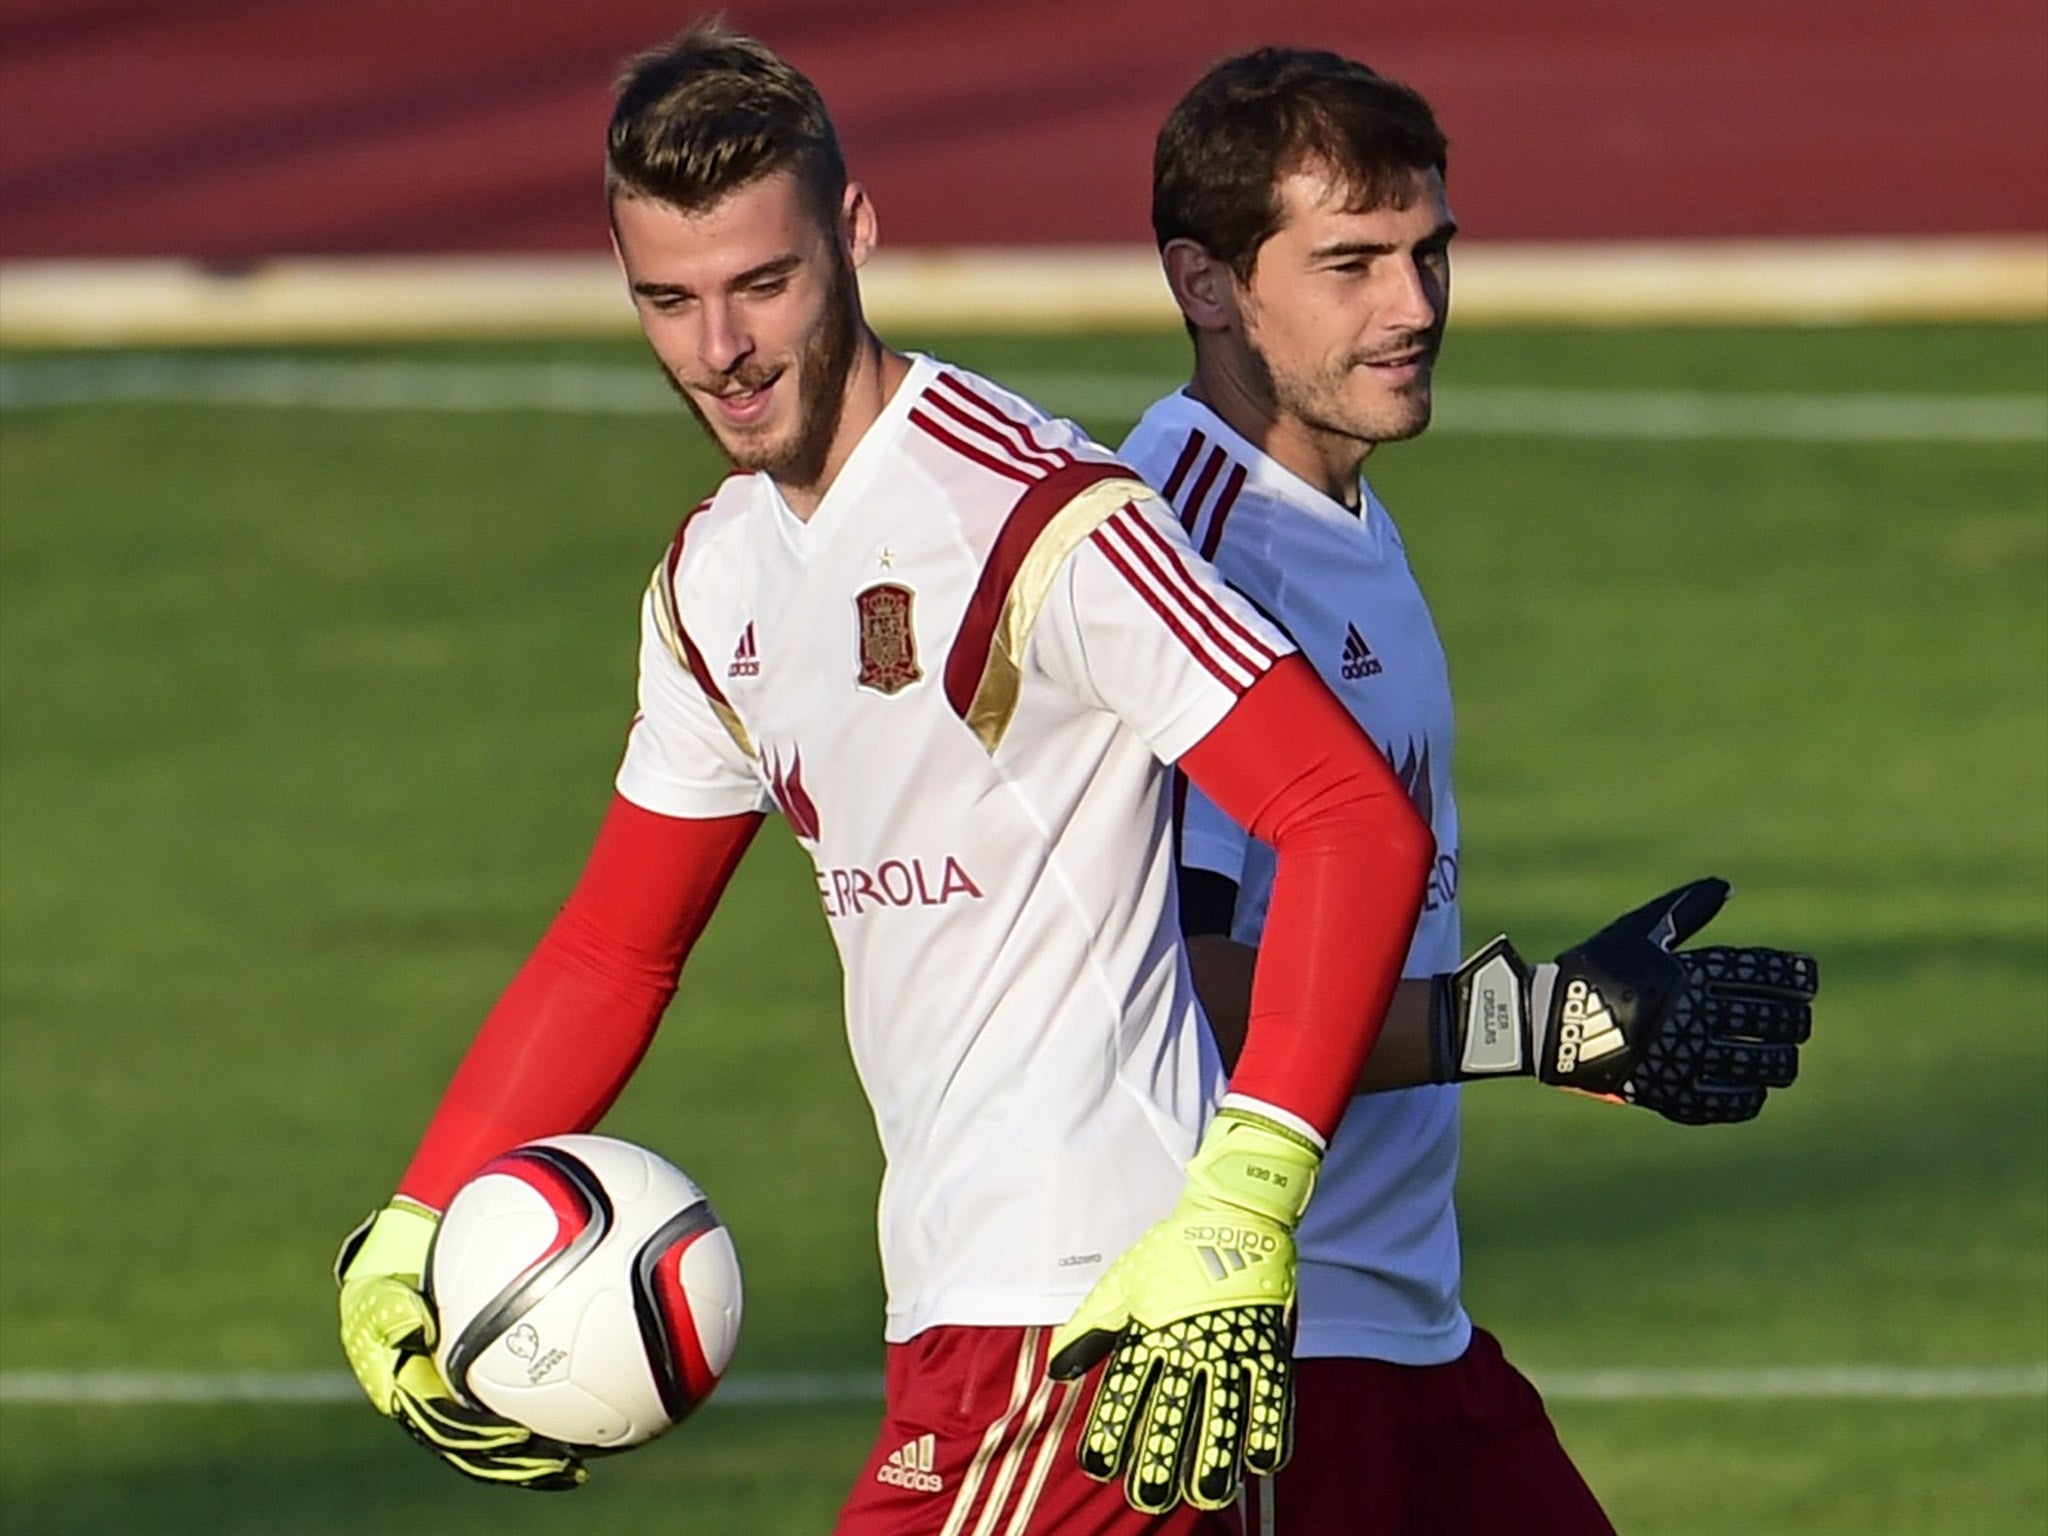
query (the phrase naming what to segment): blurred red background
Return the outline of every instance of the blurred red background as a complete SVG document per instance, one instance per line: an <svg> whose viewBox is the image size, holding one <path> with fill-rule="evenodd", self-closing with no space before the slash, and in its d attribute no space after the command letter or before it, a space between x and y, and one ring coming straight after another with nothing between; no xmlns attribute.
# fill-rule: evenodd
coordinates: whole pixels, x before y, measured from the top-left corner
<svg viewBox="0 0 2048 1536"><path fill-rule="evenodd" d="M1430 7L1287 0L1035 0L734 0L727 13L816 78L836 112L854 170L875 190L888 243L926 246L1143 242L1151 135L1172 100L1214 58L1266 41L1310 43L1349 52L1425 91L1452 135L1452 202L1471 237L1516 240L2032 232L2048 229L2048 0L1447 0ZM6 0L0 7L0 258L187 255L230 264L278 254L600 251L600 154L611 80L622 58L686 25L690 7L625 0L570 5L471 0Z"/></svg>

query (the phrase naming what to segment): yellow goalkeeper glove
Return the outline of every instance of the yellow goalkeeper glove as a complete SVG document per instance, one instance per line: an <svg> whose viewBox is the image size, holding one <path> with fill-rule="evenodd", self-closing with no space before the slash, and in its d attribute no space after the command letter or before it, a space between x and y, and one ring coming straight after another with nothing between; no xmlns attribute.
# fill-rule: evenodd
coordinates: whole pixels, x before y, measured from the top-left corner
<svg viewBox="0 0 2048 1536"><path fill-rule="evenodd" d="M583 1466L568 1450L537 1436L523 1426L460 1402L449 1388L430 1355L439 1329L422 1289L427 1255L439 1219L433 1212L400 1197L375 1215L347 1239L337 1260L342 1345L355 1376L374 1407L457 1470L480 1481L545 1491L574 1488L586 1480Z"/></svg>
<svg viewBox="0 0 2048 1536"><path fill-rule="evenodd" d="M1123 1474L1128 1502L1141 1511L1161 1514L1182 1498L1199 1509L1220 1509L1235 1500L1245 1471L1268 1476L1285 1464L1292 1442L1293 1370L1289 1328L1296 1281L1295 1229L1314 1183L1322 1151L1305 1135L1239 1106L1220 1110L1188 1166L1186 1186L1171 1216L1144 1234L1105 1274L1053 1341L1048 1373L1057 1379L1076 1379L1106 1355L1110 1356L1081 1438L1080 1463L1089 1475L1105 1482Z"/></svg>

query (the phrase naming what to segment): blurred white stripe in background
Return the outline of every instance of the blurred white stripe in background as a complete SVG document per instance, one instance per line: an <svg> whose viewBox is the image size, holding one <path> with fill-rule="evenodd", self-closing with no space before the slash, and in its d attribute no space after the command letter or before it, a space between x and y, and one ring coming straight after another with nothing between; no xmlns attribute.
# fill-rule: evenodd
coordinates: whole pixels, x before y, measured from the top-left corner
<svg viewBox="0 0 2048 1536"><path fill-rule="evenodd" d="M117 352L0 361L0 412L78 405L139 402L298 409L482 412L515 411L662 416L681 411L652 364L473 363ZM1444 384L1438 388L1434 433L1575 438L1730 439L1824 442L2048 442L2048 395L1842 395L1462 387ZM1183 380L1174 375L1012 371L1001 381L1054 411L1101 420L1130 421Z"/></svg>
<svg viewBox="0 0 2048 1536"><path fill-rule="evenodd" d="M608 257L285 258L229 270L177 259L0 263L0 346L121 346L632 333L634 320L621 282ZM2019 236L1604 244L1461 244L1456 252L1455 307L1460 326L1501 323L1675 324L2004 320L2048 318L2048 239ZM1151 250L1143 247L879 251L862 273L868 316L882 329L1057 331L1172 328L1177 319Z"/></svg>

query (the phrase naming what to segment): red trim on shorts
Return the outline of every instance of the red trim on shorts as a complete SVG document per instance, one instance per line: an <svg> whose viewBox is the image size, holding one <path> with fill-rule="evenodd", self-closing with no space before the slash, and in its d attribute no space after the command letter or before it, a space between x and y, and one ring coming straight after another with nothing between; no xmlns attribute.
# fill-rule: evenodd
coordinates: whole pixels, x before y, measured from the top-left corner
<svg viewBox="0 0 2048 1536"><path fill-rule="evenodd" d="M1121 1484L1090 1480L1077 1464L1079 1438L1102 1367L1075 1383L1054 1383L1044 1373L1052 1328L938 1326L888 1348L885 1420L834 1528L835 1536L1239 1536L1234 1514L1204 1514L1182 1506L1163 1517L1142 1514L1128 1506Z"/></svg>

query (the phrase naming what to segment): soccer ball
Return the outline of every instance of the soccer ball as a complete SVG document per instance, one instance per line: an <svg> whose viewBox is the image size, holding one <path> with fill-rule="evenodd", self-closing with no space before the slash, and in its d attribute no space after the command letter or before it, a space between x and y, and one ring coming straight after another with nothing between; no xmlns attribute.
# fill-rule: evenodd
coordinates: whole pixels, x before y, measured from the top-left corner
<svg viewBox="0 0 2048 1536"><path fill-rule="evenodd" d="M527 1143L491 1161L456 1193L441 1221L428 1259L427 1287L441 1326L436 1362L455 1394L573 1450L619 1451L653 1438L690 1414L711 1393L730 1361L742 1317L741 1275L732 1239L697 1184L670 1163L635 1144L597 1135L564 1135Z"/></svg>

